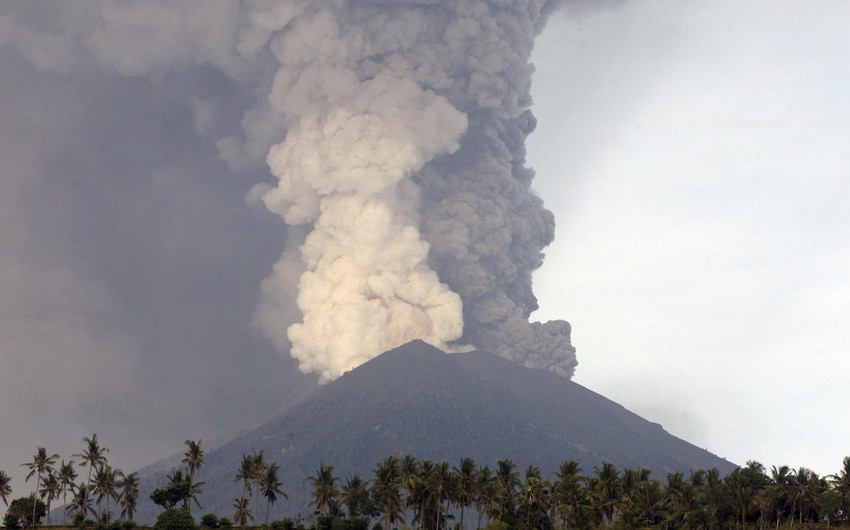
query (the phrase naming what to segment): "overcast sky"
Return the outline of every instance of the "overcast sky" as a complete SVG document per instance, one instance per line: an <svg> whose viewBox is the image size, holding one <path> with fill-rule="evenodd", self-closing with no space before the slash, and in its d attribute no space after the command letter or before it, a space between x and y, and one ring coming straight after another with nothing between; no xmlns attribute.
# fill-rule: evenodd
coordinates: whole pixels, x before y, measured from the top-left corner
<svg viewBox="0 0 850 530"><path fill-rule="evenodd" d="M534 285L542 308L533 318L570 320L579 363L574 380L661 424L671 432L738 464L751 459L833 473L850 450L849 384L850 246L847 210L848 144L848 2L705 2L613 2L604 10L567 10L554 16L537 42L533 91L538 128L529 141L530 162L538 172L534 187L555 214L558 230ZM227 165L219 156L214 141L236 130L256 87L224 51L208 51L215 68L197 66L163 69L110 56L87 59L40 40L25 58L14 45L29 36L10 32L7 18L0 35L0 378L0 468L14 476L15 494L29 491L21 466L42 445L66 458L82 449L81 438L97 432L115 464L129 470L180 450L185 438L213 439L271 416L290 395L313 385L250 324L261 286L286 243L281 218L245 204L247 190L270 177L262 164ZM129 33L124 58L141 47L168 64L173 30L164 22L161 36L151 41ZM49 13L25 13L27 2L10 2L37 30L56 31ZM80 20L63 18L63 30L72 32Z"/></svg>
<svg viewBox="0 0 850 530"><path fill-rule="evenodd" d="M850 2L676 2L646 1L591 14L581 20L554 17L536 44L534 94L538 128L529 143L531 163L537 170L536 188L556 216L558 227L544 266L535 277L535 290L542 304L536 318L565 318L571 322L579 363L574 380L665 426L667 430L738 464L752 458L768 465L806 466L821 474L834 473L850 450L850 354L850 208L850 70L845 59L850 55Z"/></svg>

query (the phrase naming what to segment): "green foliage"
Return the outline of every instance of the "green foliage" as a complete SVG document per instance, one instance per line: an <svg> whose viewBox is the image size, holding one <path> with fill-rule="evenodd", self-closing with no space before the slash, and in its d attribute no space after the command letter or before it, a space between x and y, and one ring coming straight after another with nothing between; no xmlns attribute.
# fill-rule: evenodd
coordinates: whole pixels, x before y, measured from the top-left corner
<svg viewBox="0 0 850 530"><path fill-rule="evenodd" d="M294 521L289 518L284 518L286 519L273 521L269 524L272 530L294 530L295 526Z"/></svg>
<svg viewBox="0 0 850 530"><path fill-rule="evenodd" d="M220 520L215 514L211 513L207 513L201 517L200 522L200 526L212 529L216 529L220 527Z"/></svg>
<svg viewBox="0 0 850 530"><path fill-rule="evenodd" d="M13 500L9 505L7 512L12 514L18 518L22 527L37 526L40 522L42 517L46 515L47 511L45 502L30 496L28 497L23 497ZM33 522L33 515L35 511L35 519ZM35 500L35 506L32 504Z"/></svg>
<svg viewBox="0 0 850 530"><path fill-rule="evenodd" d="M197 526L192 516L186 509L174 508L170 508L160 513L153 528L155 530L197 530Z"/></svg>
<svg viewBox="0 0 850 530"><path fill-rule="evenodd" d="M150 495L150 499L156 504L167 510L173 508L179 503L183 502L191 493L191 484L187 479L176 483L155 489Z"/></svg>
<svg viewBox="0 0 850 530"><path fill-rule="evenodd" d="M132 530L136 528L138 526L136 522L132 520L126 520L121 523L121 528L124 530Z"/></svg>
<svg viewBox="0 0 850 530"><path fill-rule="evenodd" d="M7 512L4 517L3 522L4 527L8 529L13 530L19 529L22 527L20 519L15 515L11 513Z"/></svg>
<svg viewBox="0 0 850 530"><path fill-rule="evenodd" d="M370 521L368 517L356 517L348 518L332 515L318 515L314 522L313 528L316 530L369 530L369 523ZM377 530L382 530L380 523L376 523Z"/></svg>
<svg viewBox="0 0 850 530"><path fill-rule="evenodd" d="M218 521L218 527L224 529L228 529L233 527L233 523L231 519L225 516L222 516Z"/></svg>

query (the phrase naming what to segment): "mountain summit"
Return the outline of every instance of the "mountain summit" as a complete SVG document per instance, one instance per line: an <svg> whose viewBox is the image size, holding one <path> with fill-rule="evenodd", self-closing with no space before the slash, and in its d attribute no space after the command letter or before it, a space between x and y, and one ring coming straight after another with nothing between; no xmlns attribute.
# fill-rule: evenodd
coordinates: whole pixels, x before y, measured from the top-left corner
<svg viewBox="0 0 850 530"><path fill-rule="evenodd" d="M555 471L563 460L575 459L586 472L608 461L620 468L649 468L658 479L673 471L716 468L725 473L736 467L731 463L674 436L602 396L551 372L526 368L484 352L447 354L419 340L387 352L352 370L281 412L274 420L208 453L196 479L207 482L200 498L206 512L230 515L234 499L242 495L241 486L233 481L243 456L263 449L266 462L278 461L289 502L281 500L272 508L272 518L310 514L308 476L313 475L320 464L333 465L341 480L356 474L368 481L375 465L390 455L407 455L456 465L462 457L472 457L478 464L494 466L499 459L511 459L520 470L532 464L547 474ZM146 500L151 489L165 482L164 474L150 476L145 482L141 499ZM153 519L153 512L143 508L139 520Z"/></svg>

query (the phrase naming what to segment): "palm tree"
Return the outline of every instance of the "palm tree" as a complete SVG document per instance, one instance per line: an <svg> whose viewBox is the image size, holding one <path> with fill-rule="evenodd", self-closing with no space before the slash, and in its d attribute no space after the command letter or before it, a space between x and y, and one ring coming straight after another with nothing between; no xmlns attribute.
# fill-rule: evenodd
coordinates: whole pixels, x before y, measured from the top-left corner
<svg viewBox="0 0 850 530"><path fill-rule="evenodd" d="M505 513L505 508L512 505L515 493L515 489L519 484L519 475L515 468L515 465L510 459L497 461L496 474L496 480L500 486L500 505L498 519L503 520Z"/></svg>
<svg viewBox="0 0 850 530"><path fill-rule="evenodd" d="M418 462L416 458L409 454L401 457L399 464L399 470L401 485L404 491L403 504L403 520L406 524L407 513L409 508L409 501L410 495L415 485L416 476L418 472Z"/></svg>
<svg viewBox="0 0 850 530"><path fill-rule="evenodd" d="M311 504L321 513L329 513L330 509L335 503L336 499L340 493L336 486L337 479L333 474L334 466L326 466L323 462L317 470L315 476L311 476L307 478L308 482L314 487Z"/></svg>
<svg viewBox="0 0 850 530"><path fill-rule="evenodd" d="M58 469L58 473L57 477L61 485L62 496L63 500L63 505L67 505L67 501L66 494L69 489L73 492L73 488L78 474L74 468L74 462L70 461L66 464L64 460L62 460ZM63 523L67 522L67 515L63 511Z"/></svg>
<svg viewBox="0 0 850 530"><path fill-rule="evenodd" d="M85 448L83 452L72 456L81 458L80 466L88 466L89 468L87 483L91 482L92 471L95 467L99 467L107 462L105 455L110 450L105 447L101 447L97 439L97 435L95 432L91 438L85 436L82 440L85 444Z"/></svg>
<svg viewBox="0 0 850 530"><path fill-rule="evenodd" d="M476 489L475 502L478 513L477 530L481 528L482 517L486 514L487 518L487 525L489 526L491 519L498 514L500 487L494 476L492 470L486 465L479 469L476 476Z"/></svg>
<svg viewBox="0 0 850 530"><path fill-rule="evenodd" d="M122 504L122 510L121 515L126 520L132 520L136 510L139 493L140 478L138 472L133 472L129 474L120 473L117 486L120 490L117 498Z"/></svg>
<svg viewBox="0 0 850 530"><path fill-rule="evenodd" d="M457 467L453 468L453 472L456 478L458 503L460 508L460 519L459 524L461 530L464 530L464 509L472 503L476 488L477 465L472 458L467 457L462 459Z"/></svg>
<svg viewBox="0 0 850 530"><path fill-rule="evenodd" d="M5 505L8 506L8 498L12 493L12 489L10 483L12 478L4 472L5 471L0 470L0 499L2 499Z"/></svg>
<svg viewBox="0 0 850 530"><path fill-rule="evenodd" d="M96 504L98 509L98 518L104 518L107 523L111 518L111 513L109 509L109 500L117 497L117 484L120 471L114 469L107 464L101 464L95 473L92 485L92 493L97 494ZM106 512L100 512L100 505L104 498L106 499Z"/></svg>
<svg viewBox="0 0 850 530"><path fill-rule="evenodd" d="M580 481L582 472L581 468L577 462L573 460L565 460L559 466L559 468L555 475L558 479L554 485L553 490L555 502L553 502L564 525L568 527L573 521L574 517L574 513L578 510Z"/></svg>
<svg viewBox="0 0 850 530"><path fill-rule="evenodd" d="M838 494L841 500L841 507L844 514L845 514L844 518L846 522L850 513L850 456L848 456L843 458L842 465L842 469L836 474L829 476L835 490Z"/></svg>
<svg viewBox="0 0 850 530"><path fill-rule="evenodd" d="M189 477L190 483L194 477L194 472L202 466L204 462L204 455L201 446L201 438L197 442L187 439L185 442L187 449L182 460L182 463L186 464L188 479Z"/></svg>
<svg viewBox="0 0 850 530"><path fill-rule="evenodd" d="M252 483L254 472L254 460L252 456L243 453L240 467L234 479L234 482L242 481L243 487L243 498L252 493Z"/></svg>
<svg viewBox="0 0 850 530"><path fill-rule="evenodd" d="M53 471L48 471L44 478L42 480L41 497L45 499L46 501L47 525L50 525L50 513L52 501L59 497L59 495L62 489L62 486L56 475Z"/></svg>
<svg viewBox="0 0 850 530"><path fill-rule="evenodd" d="M435 466L432 478L432 495L436 494L435 515L435 523L434 530L440 530L443 513L443 509L442 502L444 498L448 501L453 491L453 482L448 462L441 462Z"/></svg>
<svg viewBox="0 0 850 530"><path fill-rule="evenodd" d="M391 524L401 518L401 500L399 494L399 487L401 483L400 463L398 457L390 456L376 466L372 483L372 491L376 504L382 515L384 530L389 530Z"/></svg>
<svg viewBox="0 0 850 530"><path fill-rule="evenodd" d="M258 485L258 489L267 500L266 524L268 524L270 506L275 503L279 495L288 500L288 496L280 488L282 482L278 476L279 466L275 461L266 466L264 474Z"/></svg>
<svg viewBox="0 0 850 530"><path fill-rule="evenodd" d="M249 518L253 521L253 515L250 510L249 501L246 497L242 497L234 500L233 507L235 509L234 516L234 523L239 526L243 527L246 526Z"/></svg>
<svg viewBox="0 0 850 530"><path fill-rule="evenodd" d="M539 478L539 473L527 473L525 481L520 487L519 496L519 502L525 513L525 530L532 528L532 516L535 516L535 522L539 514L546 488L543 481Z"/></svg>
<svg viewBox="0 0 850 530"><path fill-rule="evenodd" d="M341 502L346 506L348 517L353 518L365 515L372 515L373 510L370 498L370 493L366 483L357 474L346 479L346 483L341 487Z"/></svg>
<svg viewBox="0 0 850 530"><path fill-rule="evenodd" d="M603 462L602 468L596 467L594 469L598 483L598 490L601 510L607 524L613 523L613 517L615 513L621 493L619 472L613 464L609 462Z"/></svg>
<svg viewBox="0 0 850 530"><path fill-rule="evenodd" d="M37 503L35 502L42 477L46 472L53 470L53 465L59 457L59 454L48 455L44 447L38 447L32 461L21 465L31 469L25 480L28 481L34 474L37 476L36 485L36 489L33 494L33 512L32 521L36 521L36 511Z"/></svg>
<svg viewBox="0 0 850 530"><path fill-rule="evenodd" d="M260 510L259 505L260 489L259 484L265 474L264 450L253 453L251 479L257 485L256 492L256 500L255 504L256 516L259 516L259 512Z"/></svg>
<svg viewBox="0 0 850 530"><path fill-rule="evenodd" d="M73 513L82 513L83 516L96 513L91 504L91 491L89 485L85 484L80 484L73 492L72 502L66 507L66 514Z"/></svg>

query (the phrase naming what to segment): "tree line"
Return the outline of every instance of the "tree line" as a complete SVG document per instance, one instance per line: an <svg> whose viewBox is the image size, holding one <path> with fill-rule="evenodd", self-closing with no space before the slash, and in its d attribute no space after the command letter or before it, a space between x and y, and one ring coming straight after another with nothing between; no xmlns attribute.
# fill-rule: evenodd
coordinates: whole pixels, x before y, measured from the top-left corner
<svg viewBox="0 0 850 530"><path fill-rule="evenodd" d="M650 469L619 469L609 461L584 471L576 461L566 460L546 477L536 466L528 466L522 474L511 460L499 460L493 468L462 457L456 465L408 456L390 456L375 465L371 477L349 476L343 480L335 475L333 465L322 464L306 480L311 489L310 506L315 510L310 520L271 521L274 530L367 530L372 522L374 530L409 528L413 530L543 530L612 528L719 529L767 528L812 523L850 526L850 457L844 457L840 471L823 477L804 467L772 466L769 470L754 460L723 477L717 469L667 473L662 479L653 477ZM132 528L138 501L140 479L137 472L126 474L107 463L108 449L100 445L96 434L83 439L85 450L66 461L40 447L24 466L29 470L25 480L35 479L34 491L9 503L11 495L10 476L0 469L0 498L9 507L3 524L8 528L39 525L45 514L49 525L52 502L62 499L64 524L71 515L76 526L97 525ZM286 499L278 463L266 461L263 451L243 456L232 481L242 485L242 495L233 500L233 518L204 514L201 525L209 528L256 525L269 526L269 511L279 498ZM171 469L167 484L152 491L151 500L163 508L160 521L175 517L193 526L192 505L202 508L199 498L206 483L195 481L195 472L205 463L201 441L185 440L184 467ZM114 521L111 501L120 512L119 519ZM85 468L85 480L78 475L77 468Z"/></svg>

